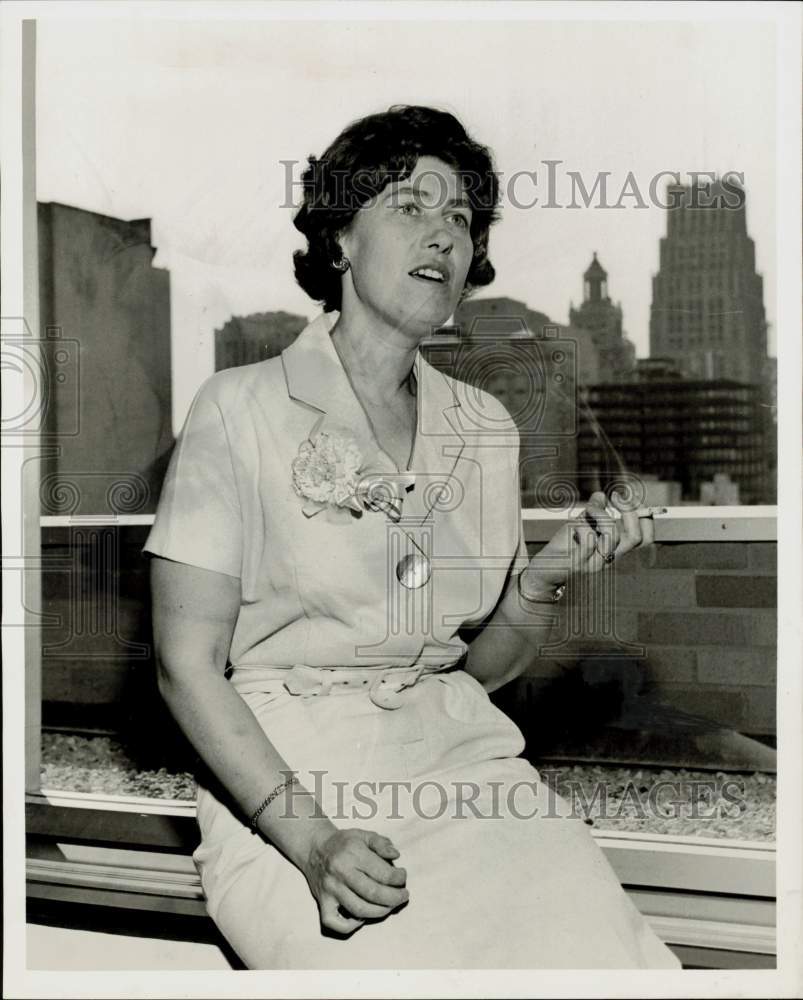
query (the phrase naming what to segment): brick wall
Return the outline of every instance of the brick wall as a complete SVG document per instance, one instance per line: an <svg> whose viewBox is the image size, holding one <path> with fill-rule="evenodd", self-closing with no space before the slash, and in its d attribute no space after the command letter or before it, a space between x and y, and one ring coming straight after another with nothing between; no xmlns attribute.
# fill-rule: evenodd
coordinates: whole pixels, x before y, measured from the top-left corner
<svg viewBox="0 0 803 1000"><path fill-rule="evenodd" d="M694 542L686 543L660 543L625 557L613 572L611 600L615 625L612 636L574 635L555 656L535 659L523 679L532 694L582 660L582 675L592 683L618 664L621 682L687 713L704 717L747 734L773 735L776 723L776 543L763 542ZM568 636L568 609L562 612L558 634Z"/></svg>
<svg viewBox="0 0 803 1000"><path fill-rule="evenodd" d="M44 619L42 630L42 681L43 721L47 724L91 725L116 731L131 730L141 732L145 740L159 729L161 740L175 738L175 728L161 702L156 689L152 649L148 565L140 551L148 528L135 527L120 529L46 529L43 533L42 555L45 568L41 577Z"/></svg>
<svg viewBox="0 0 803 1000"><path fill-rule="evenodd" d="M661 543L626 556L610 575L614 627L607 637L585 626L578 635L569 635L569 609L564 609L554 637L570 636L554 655L536 658L509 696L523 700L538 697L538 691L573 672L585 686L614 681L628 692L645 693L666 704L748 734L771 735L775 730L776 654L776 543L705 543ZM115 715L153 716L157 708L152 665L147 561L139 554L147 529L133 528L124 530L105 565L87 550L70 553L65 534L45 545L44 554L63 559L62 569L44 573L44 612L55 617L43 631L43 696L46 703L106 707ZM115 606L98 609L98 590L116 593ZM95 595L83 589L95 581ZM107 615L110 611L115 626L109 630Z"/></svg>

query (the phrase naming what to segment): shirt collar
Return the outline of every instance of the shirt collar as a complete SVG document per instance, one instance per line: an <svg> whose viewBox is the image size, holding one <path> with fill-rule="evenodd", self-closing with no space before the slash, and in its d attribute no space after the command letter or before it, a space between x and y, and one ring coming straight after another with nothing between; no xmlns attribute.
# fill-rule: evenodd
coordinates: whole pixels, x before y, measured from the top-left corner
<svg viewBox="0 0 803 1000"><path fill-rule="evenodd" d="M289 396L332 416L359 434L367 429L365 412L355 394L330 335L338 317L336 312L321 314L308 325L281 355ZM461 449L464 445L459 414L460 404L449 377L429 364L418 349L413 366L417 381L418 415L417 436L441 440L442 444Z"/></svg>

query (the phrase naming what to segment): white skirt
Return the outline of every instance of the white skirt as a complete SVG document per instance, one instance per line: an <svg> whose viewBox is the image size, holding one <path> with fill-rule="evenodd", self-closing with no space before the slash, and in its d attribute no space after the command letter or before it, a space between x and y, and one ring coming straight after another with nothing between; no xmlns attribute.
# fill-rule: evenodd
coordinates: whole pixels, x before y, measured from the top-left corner
<svg viewBox="0 0 803 1000"><path fill-rule="evenodd" d="M263 838L253 832L207 789L199 788L198 817L202 840L194 855L212 919L250 969L433 969L500 968L513 969L680 968L678 961L629 900L582 819L570 815L570 806L553 794L529 763L517 756L525 745L519 729L493 705L481 685L462 669L426 675L404 692L400 708L381 709L363 691L319 697L293 696L275 684L271 691L243 695L270 740L338 827L372 829L391 838L401 855L397 863L406 869L410 902L380 921L366 923L346 939L322 931L316 903L301 872Z"/></svg>

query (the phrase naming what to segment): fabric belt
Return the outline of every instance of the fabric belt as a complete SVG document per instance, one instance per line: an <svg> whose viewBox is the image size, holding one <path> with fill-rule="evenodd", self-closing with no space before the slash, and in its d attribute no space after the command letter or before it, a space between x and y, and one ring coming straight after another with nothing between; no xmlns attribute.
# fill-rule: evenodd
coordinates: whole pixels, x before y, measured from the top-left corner
<svg viewBox="0 0 803 1000"><path fill-rule="evenodd" d="M284 686L290 694L303 697L318 697L333 694L346 694L366 690L373 704L385 709L398 709L404 702L402 691L415 685L425 672L424 664L414 667L392 667L378 670L367 668L333 668L313 667L303 664L296 664L283 679ZM431 673L440 671L427 671Z"/></svg>

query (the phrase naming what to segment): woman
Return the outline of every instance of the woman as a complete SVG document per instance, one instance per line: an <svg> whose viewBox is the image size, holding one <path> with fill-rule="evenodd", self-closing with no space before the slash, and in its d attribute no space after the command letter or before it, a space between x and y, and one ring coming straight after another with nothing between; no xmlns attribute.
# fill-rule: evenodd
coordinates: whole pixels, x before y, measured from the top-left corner
<svg viewBox="0 0 803 1000"><path fill-rule="evenodd" d="M518 728L491 704L487 693L519 674L549 636L544 607L560 596L569 572L594 573L651 537L649 524L624 511L619 529L596 494L568 542L558 536L530 562L523 539L518 484L518 435L500 403L436 372L417 351L421 340L450 317L462 294L493 279L486 243L499 196L490 156L451 115L423 107L402 107L355 122L307 169L297 224L309 247L296 255L296 279L325 310L278 359L215 374L199 390L174 453L146 550L153 554L154 625L162 695L220 786L199 788L200 846L195 854L211 916L249 968L677 967L676 961L629 902L582 821L548 791L520 754L524 743ZM464 625L484 626L469 646L458 635Z"/></svg>

